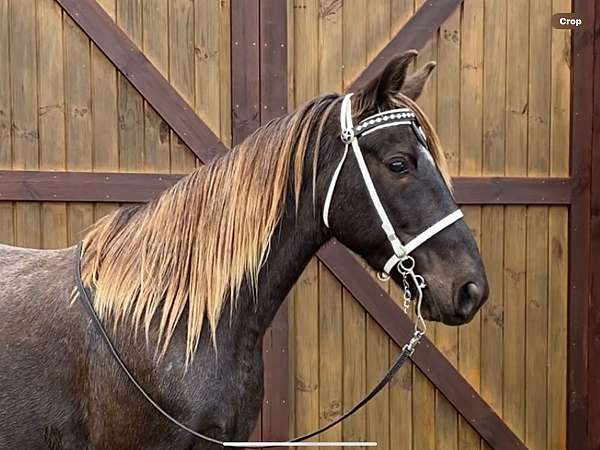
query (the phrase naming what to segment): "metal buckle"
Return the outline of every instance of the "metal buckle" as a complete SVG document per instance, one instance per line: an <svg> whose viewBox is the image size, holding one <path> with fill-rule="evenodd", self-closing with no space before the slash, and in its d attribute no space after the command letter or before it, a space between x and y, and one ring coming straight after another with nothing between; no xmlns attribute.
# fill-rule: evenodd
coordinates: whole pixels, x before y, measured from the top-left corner
<svg viewBox="0 0 600 450"><path fill-rule="evenodd" d="M345 128L347 129L343 129L340 135L342 142L346 144L350 144L355 137L354 129L352 128Z"/></svg>

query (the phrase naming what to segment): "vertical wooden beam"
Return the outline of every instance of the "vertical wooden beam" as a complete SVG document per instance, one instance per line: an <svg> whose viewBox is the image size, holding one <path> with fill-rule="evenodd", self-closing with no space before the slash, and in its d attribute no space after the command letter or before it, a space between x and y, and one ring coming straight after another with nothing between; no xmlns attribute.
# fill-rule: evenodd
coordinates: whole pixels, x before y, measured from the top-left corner
<svg viewBox="0 0 600 450"><path fill-rule="evenodd" d="M589 271L590 241L590 172L592 140L593 93L594 48L593 43L594 3L586 0L573 0L573 10L589 24L584 31L572 32L571 145L570 163L571 167L571 176L578 181L571 208L569 239L570 244L569 261L568 358L568 415L567 442L569 450L588 448L588 401L597 401L597 399L588 399L588 333L589 329L588 322L590 307L590 275Z"/></svg>
<svg viewBox="0 0 600 450"><path fill-rule="evenodd" d="M231 133L233 146L240 144L250 133L260 125L260 112L259 108L260 96L260 90L259 13L259 0L231 0L230 12L231 86ZM262 412L253 433L250 437L249 441L260 441L265 439L262 433ZM270 367L265 364L265 374L269 371ZM266 335L263 341L269 341ZM271 375L264 375L267 379Z"/></svg>
<svg viewBox="0 0 600 450"><path fill-rule="evenodd" d="M259 13L259 0L233 0L231 4L231 55L232 67L231 84L232 106L232 134L233 146L238 144L260 125L260 113L259 109L260 97L260 84Z"/></svg>
<svg viewBox="0 0 600 450"><path fill-rule="evenodd" d="M595 19L595 26L587 28L594 33L595 44L594 55L594 95L588 92L589 98L594 98L593 113L593 146L591 152L591 189L590 194L591 198L590 221L591 225L590 236L591 242L590 249L591 253L589 266L591 271L590 278L590 298L595 300L590 302L589 323L589 389L588 396L589 408L588 415L589 419L588 430L590 448L600 448L600 435L598 431L600 424L600 405L597 400L600 395L600 306L599 302L600 296L600 99L598 95L600 91L600 39L596 31L600 23L600 7L596 4Z"/></svg>
<svg viewBox="0 0 600 450"><path fill-rule="evenodd" d="M287 2L279 0L259 0L259 37L258 41L260 58L259 73L260 99L259 103L260 124L263 125L272 119L287 113ZM262 411L262 440L273 441L283 441L289 438L288 430L289 404L288 394L289 378L288 337L288 304L286 301L281 307L264 339L265 383L265 396Z"/></svg>

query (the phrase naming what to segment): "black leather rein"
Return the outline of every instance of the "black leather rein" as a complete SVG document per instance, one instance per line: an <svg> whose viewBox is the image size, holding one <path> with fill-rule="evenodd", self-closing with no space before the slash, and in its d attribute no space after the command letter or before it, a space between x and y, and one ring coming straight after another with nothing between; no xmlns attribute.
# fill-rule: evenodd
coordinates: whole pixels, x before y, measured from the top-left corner
<svg viewBox="0 0 600 450"><path fill-rule="evenodd" d="M101 338L107 346L109 351L132 384L153 407L166 419L181 429L202 440L225 447L239 447L233 443L222 441L200 433L193 430L173 417L158 404L151 397L137 381L122 359L105 328L96 311L81 278L81 242L77 247L75 261L75 280L79 299L92 320ZM329 424L319 429L288 441L290 443L301 442L316 436L328 430L354 414L379 393L392 379L398 371L411 356L420 338L413 336L410 342L404 346L401 353L395 363L373 389L358 403L345 413ZM254 448L276 448L281 446L273 444Z"/></svg>

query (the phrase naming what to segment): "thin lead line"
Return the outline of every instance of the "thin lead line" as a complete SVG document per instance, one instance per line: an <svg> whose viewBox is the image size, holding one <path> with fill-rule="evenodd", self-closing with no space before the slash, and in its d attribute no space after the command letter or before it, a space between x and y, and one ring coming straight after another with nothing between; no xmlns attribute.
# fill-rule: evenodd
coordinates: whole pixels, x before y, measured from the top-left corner
<svg viewBox="0 0 600 450"><path fill-rule="evenodd" d="M274 447L377 447L379 443L371 441L365 442L223 442L223 447L251 448Z"/></svg>

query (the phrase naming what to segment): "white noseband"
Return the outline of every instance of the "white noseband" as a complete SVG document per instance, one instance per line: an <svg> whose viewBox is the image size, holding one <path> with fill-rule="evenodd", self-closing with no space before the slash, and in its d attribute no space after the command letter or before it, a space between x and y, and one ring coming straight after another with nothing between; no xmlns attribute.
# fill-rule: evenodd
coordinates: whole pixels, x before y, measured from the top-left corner
<svg viewBox="0 0 600 450"><path fill-rule="evenodd" d="M460 208L454 211L416 236L405 245L399 239L388 217L375 188L358 142L358 137L386 127L405 125L411 126L420 141L426 146L427 142L424 133L418 125L415 113L407 108L395 109L376 114L365 119L354 129L352 121L351 94L347 94L343 99L340 116L341 138L345 145L344 153L333 175L326 195L323 212L323 218L325 225L329 228L329 211L338 176L346 159L350 144L372 202L381 221L381 226L391 245L393 254L386 262L382 270L388 276L394 267L409 257L410 253L433 236L463 217Z"/></svg>

